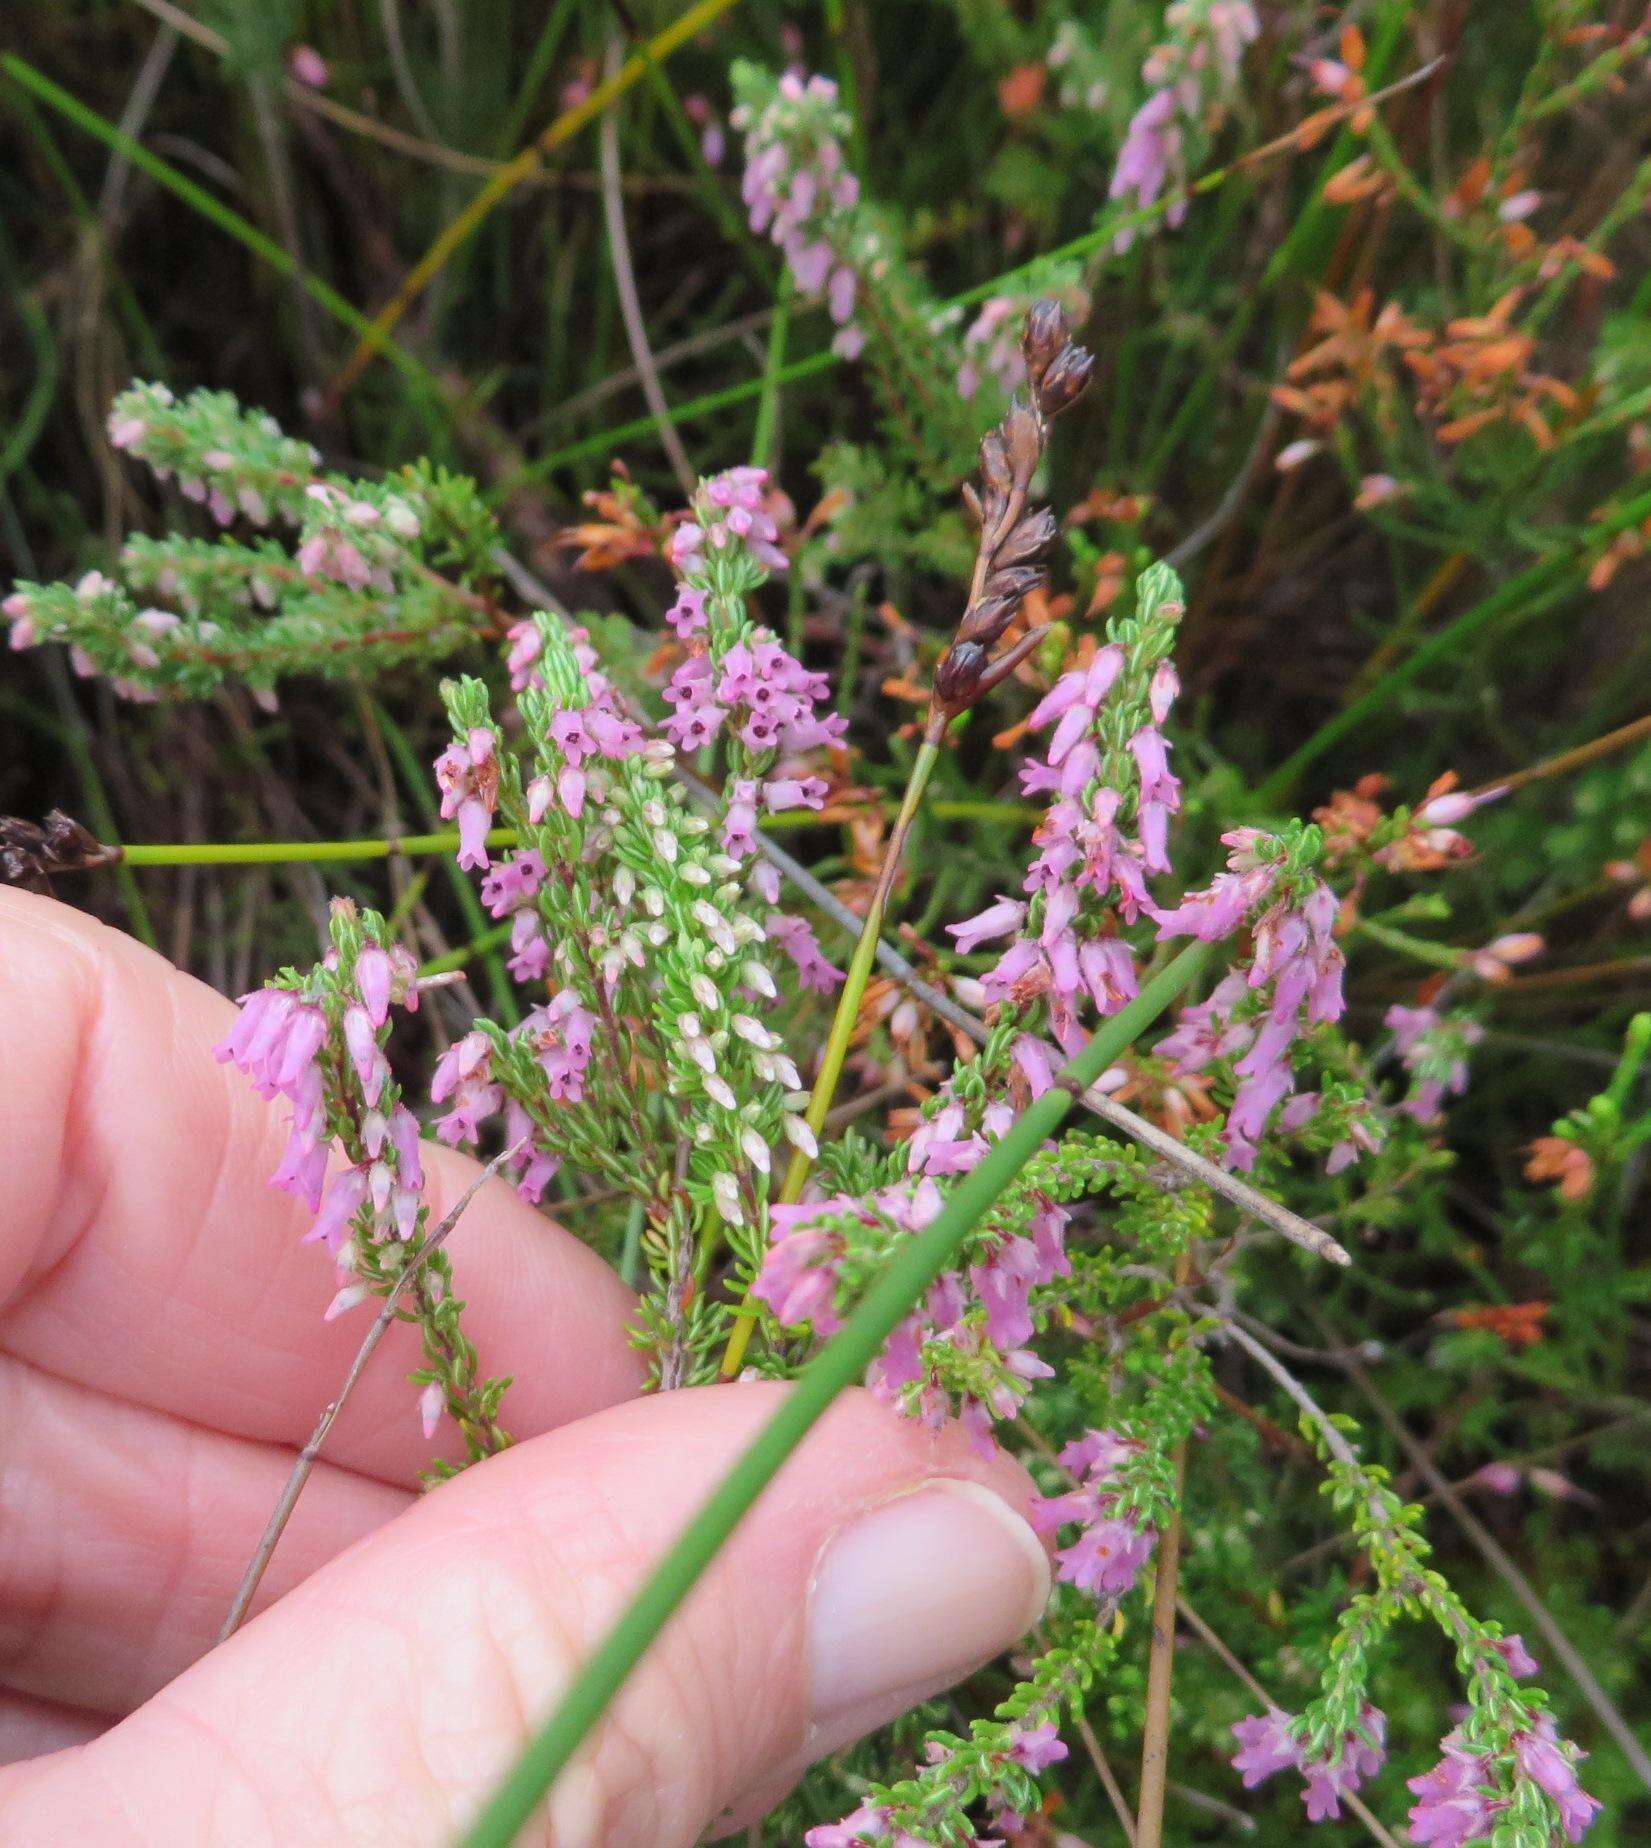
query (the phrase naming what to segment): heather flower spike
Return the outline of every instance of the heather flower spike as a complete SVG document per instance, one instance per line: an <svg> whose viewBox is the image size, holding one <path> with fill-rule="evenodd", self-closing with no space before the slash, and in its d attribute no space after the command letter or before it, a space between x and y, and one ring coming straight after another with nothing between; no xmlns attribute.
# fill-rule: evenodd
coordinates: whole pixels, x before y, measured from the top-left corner
<svg viewBox="0 0 1651 1848"><path fill-rule="evenodd" d="M244 1072L262 1097L284 1099L290 1123L287 1147L271 1184L299 1197L313 1217L304 1241L322 1246L335 1265L336 1290L323 1315L329 1321L394 1288L428 1228L419 1126L396 1081L386 1054L397 1008L411 1013L420 1004L416 967L379 915L339 898L332 907L329 953L306 977L290 971L244 998L240 1015L216 1055ZM510 1442L497 1416L506 1381L481 1379L474 1350L461 1331L450 1258L440 1249L421 1262L408 1289L411 1312L420 1327L426 1365L413 1378L422 1385L416 1413L428 1438L446 1414L455 1420L472 1461ZM452 1465L437 1461L428 1471L433 1480L451 1472Z"/></svg>

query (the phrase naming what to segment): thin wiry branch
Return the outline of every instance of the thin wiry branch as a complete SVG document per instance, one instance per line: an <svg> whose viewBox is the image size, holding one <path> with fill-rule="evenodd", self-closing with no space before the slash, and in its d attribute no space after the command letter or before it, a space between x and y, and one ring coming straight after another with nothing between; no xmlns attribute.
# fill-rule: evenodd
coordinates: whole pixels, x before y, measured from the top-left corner
<svg viewBox="0 0 1651 1848"><path fill-rule="evenodd" d="M232 1636L244 1621L267 1566L302 1493L328 1435L376 1349L394 1321L400 1299L436 1251L440 1249L479 1190L507 1162L520 1153L524 1145L520 1141L496 1156L477 1176L405 1264L384 1299L379 1313L363 1340L335 1398L324 1409L310 1437L297 1458L237 1590L218 1637L220 1644Z"/></svg>
<svg viewBox="0 0 1651 1848"><path fill-rule="evenodd" d="M649 344L630 253L621 188L617 97L602 114L599 135L599 156L604 214L617 296L632 356L651 415L658 421L658 434L685 498L693 496L697 477L673 422ZM616 29L608 41L606 75L610 81L617 76L624 57L622 38Z"/></svg>

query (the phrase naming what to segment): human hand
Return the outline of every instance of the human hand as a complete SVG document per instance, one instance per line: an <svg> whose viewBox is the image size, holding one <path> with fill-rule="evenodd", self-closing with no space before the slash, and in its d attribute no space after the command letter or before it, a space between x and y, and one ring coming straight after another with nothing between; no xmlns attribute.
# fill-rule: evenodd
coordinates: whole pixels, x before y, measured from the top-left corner
<svg viewBox="0 0 1651 1848"><path fill-rule="evenodd" d="M428 1455L405 1374L419 1362L413 1330L394 1328L340 1418L273 1559L248 1627L214 1650L216 1631L293 1461L360 1344L364 1320L321 1321L332 1286L295 1200L266 1186L285 1135L277 1113L210 1056L232 1006L132 941L48 900L0 891L0 1406L0 1758L0 1838L38 1843L445 1843L464 1825L656 1560L773 1409L784 1387L741 1384L641 1397L642 1365L624 1339L631 1297L599 1258L496 1180L487 1182L449 1241L467 1320L489 1370L513 1374L508 1421L524 1441L421 1498L413 1486ZM981 1460L955 1428L932 1433L856 1393L840 1401L761 1499L628 1684L554 1793L536 1838L562 1848L664 1848L761 1815L808 1763L962 1677L1029 1627L1049 1588L1043 1549L1021 1516L1031 1484L1009 1459ZM426 1150L433 1220L475 1176L474 1162L434 1146Z"/></svg>

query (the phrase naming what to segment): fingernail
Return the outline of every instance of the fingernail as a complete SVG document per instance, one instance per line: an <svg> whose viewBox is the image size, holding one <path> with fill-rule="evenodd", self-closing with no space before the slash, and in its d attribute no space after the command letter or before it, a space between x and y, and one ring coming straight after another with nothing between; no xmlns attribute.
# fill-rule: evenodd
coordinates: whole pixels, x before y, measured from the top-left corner
<svg viewBox="0 0 1651 1848"><path fill-rule="evenodd" d="M864 1513L829 1541L816 1572L810 1601L812 1750L831 1750L951 1684L1019 1639L1037 1618L1049 1594L1050 1572L1044 1548L1026 1521L1001 1497L972 1481L938 1480Z"/></svg>

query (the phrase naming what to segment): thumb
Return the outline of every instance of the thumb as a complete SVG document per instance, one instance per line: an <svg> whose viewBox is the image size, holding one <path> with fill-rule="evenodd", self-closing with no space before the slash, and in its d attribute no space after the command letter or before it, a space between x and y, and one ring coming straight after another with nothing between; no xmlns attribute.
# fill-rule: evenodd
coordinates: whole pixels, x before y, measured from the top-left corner
<svg viewBox="0 0 1651 1848"><path fill-rule="evenodd" d="M666 1394L625 1404L514 1448L445 1485L331 1563L102 1738L0 1775L0 1839L51 1841L443 1843L464 1826L698 1505L778 1404L782 1386L737 1385ZM807 1764L945 1687L1012 1643L1034 1620L1049 1589L1046 1554L1022 1516L1031 1485L1013 1462L976 1456L956 1428L932 1432L858 1393L841 1400L761 1498L627 1684L555 1790L534 1839L561 1848L687 1848L717 1816L781 1790Z"/></svg>

